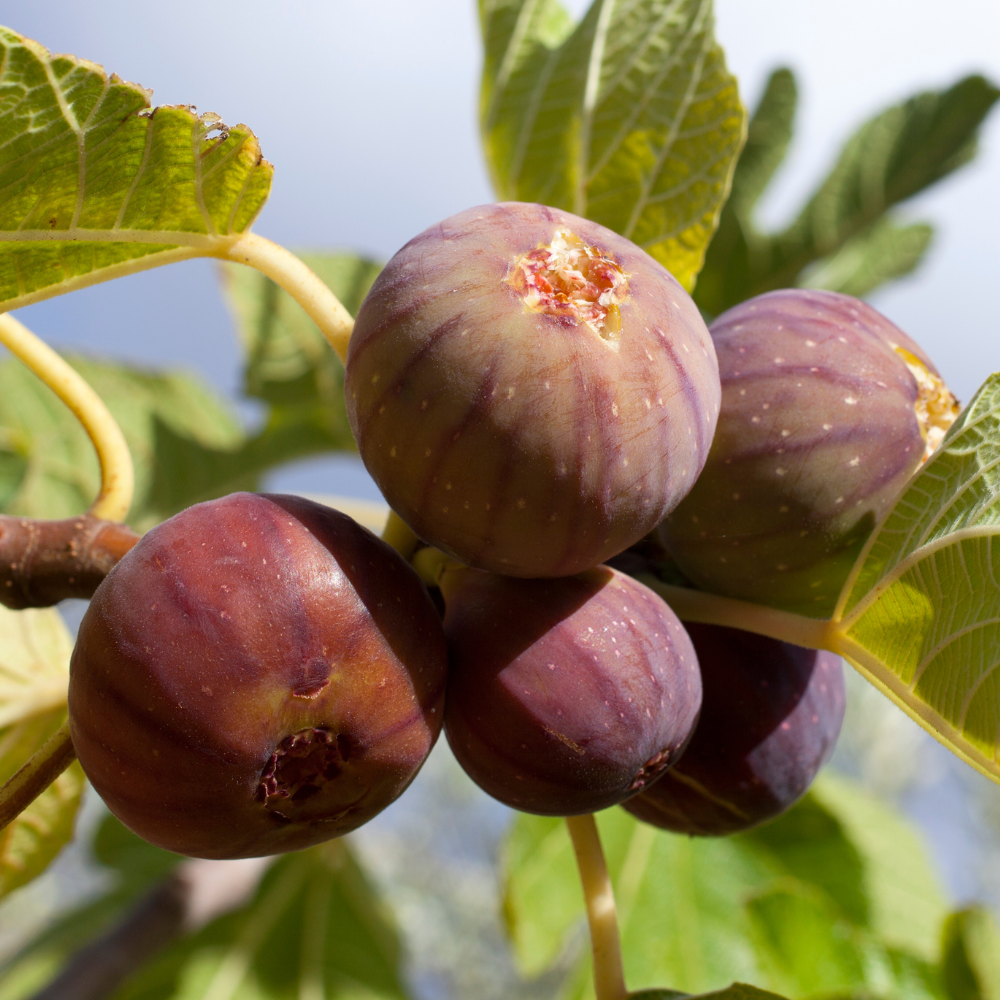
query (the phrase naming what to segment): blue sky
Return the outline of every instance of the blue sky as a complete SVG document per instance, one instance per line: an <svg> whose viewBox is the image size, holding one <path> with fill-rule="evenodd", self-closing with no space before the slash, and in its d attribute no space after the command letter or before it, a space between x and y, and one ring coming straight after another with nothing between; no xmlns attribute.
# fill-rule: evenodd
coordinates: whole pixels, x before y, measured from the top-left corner
<svg viewBox="0 0 1000 1000"><path fill-rule="evenodd" d="M387 257L411 236L439 219L492 197L481 160L475 122L479 50L473 0L373 0L363 4L338 0L174 0L169 5L111 1L83 5L67 0L0 3L0 21L58 51L70 51L155 90L155 103L190 103L253 127L276 171L272 197L256 229L292 247L346 247ZM765 214L778 221L798 204L843 139L863 117L919 88L946 85L965 72L980 70L1000 81L1000 5L994 0L954 0L945 7L922 0L753 0L717 0L718 32L748 102L753 102L770 67L786 63L798 72L803 98L797 142ZM874 303L929 350L955 391L966 400L990 370L1000 369L1000 335L995 290L1000 280L1000 249L995 234L1000 211L1000 111L991 120L980 161L905 209L905 215L938 224L938 240L919 275L877 295ZM211 264L191 261L22 310L21 317L53 342L153 362L197 367L227 391L237 386L238 358L228 317L218 296ZM586 3L570 0L570 9L580 12Z"/></svg>

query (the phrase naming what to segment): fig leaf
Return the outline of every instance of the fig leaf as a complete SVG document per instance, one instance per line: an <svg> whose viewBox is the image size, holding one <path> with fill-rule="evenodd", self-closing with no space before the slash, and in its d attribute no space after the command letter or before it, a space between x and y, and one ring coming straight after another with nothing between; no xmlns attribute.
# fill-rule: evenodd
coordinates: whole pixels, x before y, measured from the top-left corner
<svg viewBox="0 0 1000 1000"><path fill-rule="evenodd" d="M480 0L485 56L480 108L484 150L497 194L503 199L545 203L593 219L642 246L691 290L728 193L733 169L744 138L745 117L734 77L727 71L722 50L715 40L712 0L649 0L628 4L595 0L581 21L574 26L556 0Z"/></svg>
<svg viewBox="0 0 1000 1000"><path fill-rule="evenodd" d="M893 507L872 532L845 584L833 618L833 644L857 669L945 746L990 778L1000 783L1000 663L996 651L1000 645L1000 543L1000 485L1000 374L991 376L949 431L939 449L914 476Z"/></svg>
<svg viewBox="0 0 1000 1000"><path fill-rule="evenodd" d="M984 908L975 906L953 913L945 924L942 946L942 968L946 989L950 1000L1000 1000L1000 928L992 914Z"/></svg>
<svg viewBox="0 0 1000 1000"><path fill-rule="evenodd" d="M793 996L808 995L823 974L848 996L873 991L878 983L912 984L931 978L929 960L935 956L937 939L946 911L926 853L907 821L845 781L821 776L811 793L785 815L748 833L726 838L690 838L658 831L616 808L597 815L616 895L627 981L640 989L667 982L676 990L697 994L720 989L733 980L749 980L767 989ZM557 965L581 924L583 905L565 824L552 818L520 815L513 827L505 848L505 915L520 970L534 976ZM829 958L825 972L807 962L798 966L782 957L783 943L807 935L812 950ZM592 995L589 954L581 954L565 996L581 999ZM904 903L920 917L912 926L898 915ZM895 842L901 847L894 864L884 864ZM932 989L917 993L930 1000Z"/></svg>
<svg viewBox="0 0 1000 1000"><path fill-rule="evenodd" d="M73 643L57 611L51 609L12 611L0 607L0 784L8 781L64 722L69 660ZM0 833L0 898L42 873L71 838L85 780L78 764L74 764Z"/></svg>
<svg viewBox="0 0 1000 1000"><path fill-rule="evenodd" d="M237 264L222 264L223 286L244 352L244 393L271 405L270 424L274 430L295 427L297 437L289 442L295 456L323 451L356 449L346 416L343 385L345 373L341 362L303 308L286 292L261 273ZM346 253L300 253L299 257L325 282L352 315L356 313L381 267L376 261Z"/></svg>
<svg viewBox="0 0 1000 1000"><path fill-rule="evenodd" d="M717 235L711 243L694 298L708 315L717 315L744 300L770 290L802 284L861 296L886 282L912 272L929 246L930 228L925 225L902 225L892 220L891 209L955 171L974 157L981 125L1000 95L996 86L978 74L964 78L945 90L921 92L874 115L846 142L834 166L792 223L782 231L768 232L759 228L753 212L784 158L790 142L797 98L794 76L785 68L772 74L749 123L747 144L734 173L732 194L723 211Z"/></svg>
<svg viewBox="0 0 1000 1000"><path fill-rule="evenodd" d="M173 261L203 255L248 229L268 196L273 168L261 156L257 139L245 125L227 128L215 114L196 115L188 106L150 107L151 91L106 74L102 67L77 57L51 54L43 46L8 29L0 27L0 140L7 151L0 169L4 198L0 210L0 305L10 309L125 274Z"/></svg>
<svg viewBox="0 0 1000 1000"><path fill-rule="evenodd" d="M190 1000L223 997L252 997L267 1000L289 997L363 997L381 1000L407 997L400 976L401 951L396 932L345 841L334 840L320 846L280 857L266 874L254 898L245 907L214 920L197 933L178 940L153 959L115 995L116 1000L144 1000L182 996Z"/></svg>

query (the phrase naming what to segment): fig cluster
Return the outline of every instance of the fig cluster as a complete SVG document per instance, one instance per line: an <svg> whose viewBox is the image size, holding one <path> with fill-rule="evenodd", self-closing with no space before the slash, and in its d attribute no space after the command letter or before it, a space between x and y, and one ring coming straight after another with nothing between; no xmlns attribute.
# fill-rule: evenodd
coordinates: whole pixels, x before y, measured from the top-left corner
<svg viewBox="0 0 1000 1000"><path fill-rule="evenodd" d="M242 857L297 849L353 830L391 803L410 783L443 728L458 762L486 792L514 808L546 815L576 815L621 804L646 823L689 834L722 836L768 820L798 800L833 749L845 709L841 665L834 656L716 625L683 625L665 601L637 577L670 561L679 579L702 589L815 615L827 614L863 541L905 481L941 440L958 407L921 349L869 307L845 296L801 290L771 293L732 309L707 328L691 299L667 271L632 243L592 222L545 206L509 203L470 209L418 235L387 264L360 309L346 364L347 411L363 460L393 509L438 557L422 579L402 556L340 512L291 496L237 494L189 508L150 531L102 582L83 621L71 668L70 711L74 747L96 789L125 825L163 848L201 857Z"/></svg>

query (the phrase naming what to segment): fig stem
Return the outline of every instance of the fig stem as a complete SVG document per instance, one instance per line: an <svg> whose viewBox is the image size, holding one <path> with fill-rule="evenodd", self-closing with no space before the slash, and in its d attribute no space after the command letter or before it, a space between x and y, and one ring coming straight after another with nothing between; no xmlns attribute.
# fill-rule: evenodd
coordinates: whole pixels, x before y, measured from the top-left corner
<svg viewBox="0 0 1000 1000"><path fill-rule="evenodd" d="M254 233L249 233L217 250L213 256L253 267L271 279L294 298L316 324L342 362L346 363L348 344L355 321L326 284L300 259L284 247Z"/></svg>
<svg viewBox="0 0 1000 1000"><path fill-rule="evenodd" d="M101 472L101 490L87 512L94 518L117 522L123 522L132 502L134 490L134 470L131 456L122 431L100 397L73 368L52 349L15 318L6 313L0 315L0 341L52 390L71 411L83 427L96 450Z"/></svg>
<svg viewBox="0 0 1000 1000"><path fill-rule="evenodd" d="M5 828L39 796L76 758L70 734L70 725L68 717L62 725L10 780L0 790L0 829Z"/></svg>
<svg viewBox="0 0 1000 1000"><path fill-rule="evenodd" d="M596 1000L626 1000L628 993L625 983L613 890L595 819L592 814L565 817L572 842L585 898L592 946Z"/></svg>
<svg viewBox="0 0 1000 1000"><path fill-rule="evenodd" d="M725 626L735 628L787 642L806 648L827 650L839 654L836 622L826 619L815 619L749 602L664 583L651 574L640 574L637 579L663 597L682 621Z"/></svg>
<svg viewBox="0 0 1000 1000"><path fill-rule="evenodd" d="M381 534L381 539L391 546L407 561L411 560L420 542L418 537L396 512L390 509L386 524Z"/></svg>

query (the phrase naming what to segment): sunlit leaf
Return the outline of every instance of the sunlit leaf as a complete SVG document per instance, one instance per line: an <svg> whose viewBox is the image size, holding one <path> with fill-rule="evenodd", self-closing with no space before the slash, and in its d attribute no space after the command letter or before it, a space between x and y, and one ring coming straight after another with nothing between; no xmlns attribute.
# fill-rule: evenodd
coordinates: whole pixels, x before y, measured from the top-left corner
<svg viewBox="0 0 1000 1000"><path fill-rule="evenodd" d="M844 589L834 617L834 645L865 675L942 743L995 781L1000 779L1000 544L992 545L1000 532L1000 375L990 377L952 428L941 447L917 473L894 506L873 531Z"/></svg>
<svg viewBox="0 0 1000 1000"><path fill-rule="evenodd" d="M5 28L0 29L0 138L5 152L0 168L0 304L9 309L122 274L208 252L215 244L247 230L268 196L272 169L262 158L257 140L246 126L225 127L215 114L198 116L185 106L150 108L150 91L105 73L101 67L73 56L53 55L37 43Z"/></svg>
<svg viewBox="0 0 1000 1000"><path fill-rule="evenodd" d="M51 609L15 611L0 607L0 785L12 777L65 721L71 639L57 611ZM0 898L30 881L47 868L71 837L84 782L79 765L73 765L0 833Z"/></svg>
<svg viewBox="0 0 1000 1000"><path fill-rule="evenodd" d="M281 857L268 872L253 900L242 909L218 918L196 934L173 944L114 995L114 1000L262 1000L293 997L332 1000L353 1000L406 997L399 976L400 951L396 934L345 842L337 839L317 848Z"/></svg>
<svg viewBox="0 0 1000 1000"><path fill-rule="evenodd" d="M487 161L499 198L545 203L586 216L626 236L650 252L688 288L692 287L715 228L743 138L744 116L735 81L726 68L721 47L715 42L712 0L596 0L575 28L555 0L480 0L485 56L481 103L481 124Z"/></svg>

